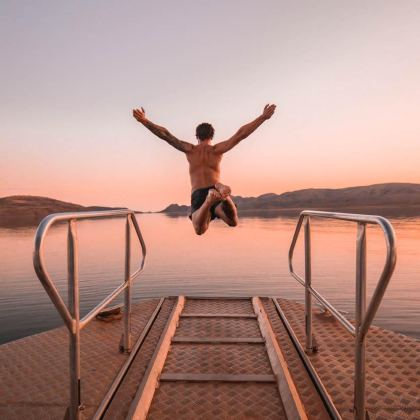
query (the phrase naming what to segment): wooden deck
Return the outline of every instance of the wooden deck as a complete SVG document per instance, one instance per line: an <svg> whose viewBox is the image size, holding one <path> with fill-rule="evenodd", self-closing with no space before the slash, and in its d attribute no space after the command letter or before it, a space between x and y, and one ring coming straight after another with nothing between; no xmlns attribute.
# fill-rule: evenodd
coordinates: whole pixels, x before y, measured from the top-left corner
<svg viewBox="0 0 420 420"><path fill-rule="evenodd" d="M330 418L309 376L290 339L271 299L249 298L189 298L177 297L164 300L150 329L145 328L160 302L156 298L133 305L133 342L147 332L129 369L102 417L108 419L205 419L226 418L244 419L297 418L326 419ZM63 419L69 399L68 350L67 330L61 328L0 345L0 419ZM420 419L420 343L414 339L374 327L367 337L367 408L372 419ZM128 356L117 351L123 322L117 319L106 323L95 319L82 333L82 368L81 385L84 419L92 418ZM353 381L353 338L327 313L314 311L314 331L319 348L319 352L309 356L343 419L352 419ZM304 343L303 306L292 301L277 299L300 341Z"/></svg>

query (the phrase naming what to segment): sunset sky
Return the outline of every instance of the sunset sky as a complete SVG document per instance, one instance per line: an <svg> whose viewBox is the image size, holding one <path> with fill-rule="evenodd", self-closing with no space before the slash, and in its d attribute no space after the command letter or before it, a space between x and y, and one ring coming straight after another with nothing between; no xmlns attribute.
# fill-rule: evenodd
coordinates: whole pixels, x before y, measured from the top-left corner
<svg viewBox="0 0 420 420"><path fill-rule="evenodd" d="M1 55L0 78L0 196L20 194L42 195L87 205L127 206L139 210L159 210L171 203L188 203L191 196L186 157L154 136L131 117L132 108L143 106L151 120L166 127L180 139L195 142L194 127L202 121L212 122L216 130L215 141L224 140L260 113L267 102L277 103L276 115L223 159L222 180L231 186L235 195L247 196L314 187L339 187L387 182L420 182L420 0L336 1L223 0L155 1L34 1L2 0L0 7L0 41Z"/></svg>

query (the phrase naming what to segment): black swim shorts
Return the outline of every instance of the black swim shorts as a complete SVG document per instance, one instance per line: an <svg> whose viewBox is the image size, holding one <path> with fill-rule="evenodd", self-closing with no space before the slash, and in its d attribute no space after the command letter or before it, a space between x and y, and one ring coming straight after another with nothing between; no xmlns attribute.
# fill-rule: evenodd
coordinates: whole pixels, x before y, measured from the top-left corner
<svg viewBox="0 0 420 420"><path fill-rule="evenodd" d="M190 219L192 219L192 213L200 208L206 199L209 190L215 188L214 184L213 186L206 187L204 188L200 188L194 191L193 192L191 196L191 212L189 216ZM219 205L221 201L217 201L211 206L210 210L211 216L211 220L213 220L218 217L215 213L215 208Z"/></svg>

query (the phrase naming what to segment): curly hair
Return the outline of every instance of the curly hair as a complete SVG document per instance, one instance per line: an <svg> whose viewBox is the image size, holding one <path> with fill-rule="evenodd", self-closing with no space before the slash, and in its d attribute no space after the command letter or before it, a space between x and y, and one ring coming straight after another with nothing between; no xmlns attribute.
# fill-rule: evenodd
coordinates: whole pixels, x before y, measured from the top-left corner
<svg viewBox="0 0 420 420"><path fill-rule="evenodd" d="M208 123L200 123L196 128L196 137L201 141L213 138L215 130L214 129L212 125Z"/></svg>

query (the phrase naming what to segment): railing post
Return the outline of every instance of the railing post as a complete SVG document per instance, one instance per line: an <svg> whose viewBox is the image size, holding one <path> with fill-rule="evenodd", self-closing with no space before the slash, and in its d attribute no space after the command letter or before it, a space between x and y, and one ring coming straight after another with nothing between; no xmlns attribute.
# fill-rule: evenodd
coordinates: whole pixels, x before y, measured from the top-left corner
<svg viewBox="0 0 420 420"><path fill-rule="evenodd" d="M69 311L72 318L73 328L70 332L70 406L68 409L68 415L71 420L78 420L81 418L80 414L81 406L80 383L80 327L79 323L80 319L79 308L79 290L78 267L78 258L77 239L76 224L75 220L70 220L68 227L68 249L67 253L68 265L68 301Z"/></svg>
<svg viewBox="0 0 420 420"><path fill-rule="evenodd" d="M130 275L131 267L131 241L130 218L128 214L126 219L125 240L125 282L128 284L124 292L124 323L123 346L123 351L127 353L131 352L131 273Z"/></svg>
<svg viewBox="0 0 420 420"><path fill-rule="evenodd" d="M310 222L310 218L306 217L305 221L304 230L305 254L305 319L306 341L306 350L311 353L313 349L312 336L312 297L309 289L311 286L311 245Z"/></svg>
<svg viewBox="0 0 420 420"><path fill-rule="evenodd" d="M366 416L365 401L365 337L360 335L360 327L364 319L366 308L366 223L358 222L356 249L356 317L355 328L356 332L355 339L355 361L354 384L354 418L358 420L364 420Z"/></svg>

